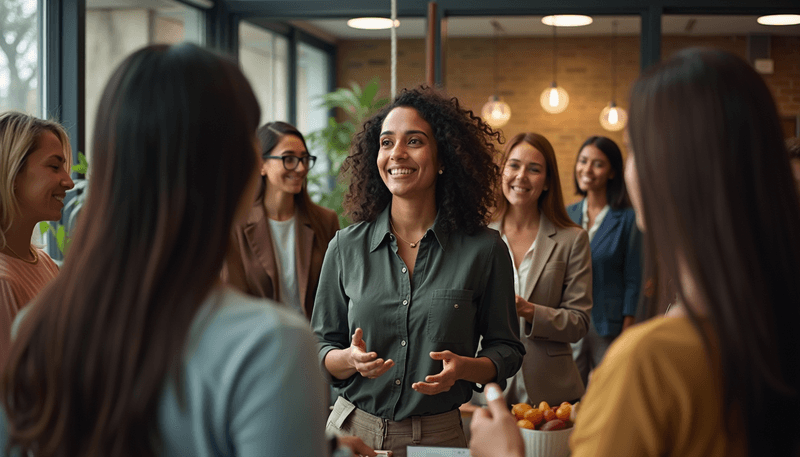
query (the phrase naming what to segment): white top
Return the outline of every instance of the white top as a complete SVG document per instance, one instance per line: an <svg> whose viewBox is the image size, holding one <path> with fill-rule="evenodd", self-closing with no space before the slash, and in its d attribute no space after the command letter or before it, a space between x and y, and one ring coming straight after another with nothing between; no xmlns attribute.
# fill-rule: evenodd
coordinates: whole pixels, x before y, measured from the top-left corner
<svg viewBox="0 0 800 457"><path fill-rule="evenodd" d="M527 289L527 282L533 261L536 242L535 238L520 263L519 270L516 266L516 262L508 240L504 232L503 225L500 224L499 231L503 240L507 246L510 255L512 259L512 266L514 274L514 284L515 294L521 296L527 301L529 297L522 296ZM526 390L522 370L520 370L512 377L508 378L505 392L505 396L516 399L517 402L530 403L530 400ZM486 405L484 397L479 397L478 402L484 406Z"/></svg>
<svg viewBox="0 0 800 457"><path fill-rule="evenodd" d="M587 228L589 219L588 214L588 206L587 201L585 198L582 202L582 226L588 233L590 243L602 223L604 218L610 210L610 207L607 203L604 207L596 217L593 224L591 228Z"/></svg>
<svg viewBox="0 0 800 457"><path fill-rule="evenodd" d="M521 296L526 289L528 274L533 262L533 256L536 244L535 238L531 245L522 258L519 268L516 267L516 262L508 240L501 225L500 230L500 234L508 249L511 257L514 276L514 284L515 294Z"/></svg>
<svg viewBox="0 0 800 457"><path fill-rule="evenodd" d="M303 314L303 310L300 301L296 270L296 229L295 216L285 221L277 221L268 218L276 260L280 283L278 299L282 303Z"/></svg>

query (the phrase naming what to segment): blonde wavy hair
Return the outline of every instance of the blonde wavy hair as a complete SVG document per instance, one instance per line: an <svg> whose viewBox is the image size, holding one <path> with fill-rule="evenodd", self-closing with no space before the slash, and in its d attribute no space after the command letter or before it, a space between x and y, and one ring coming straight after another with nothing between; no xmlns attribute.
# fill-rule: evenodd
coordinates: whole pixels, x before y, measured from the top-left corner
<svg viewBox="0 0 800 457"><path fill-rule="evenodd" d="M51 132L58 138L62 145L65 158L64 166L69 174L72 162L72 151L68 136L64 128L57 122L39 119L30 115L15 111L8 111L0 114L0 249L6 246L6 234L11 227L15 216L20 210L14 185L17 176L23 167L27 158L39 145L39 140L42 134L47 131Z"/></svg>

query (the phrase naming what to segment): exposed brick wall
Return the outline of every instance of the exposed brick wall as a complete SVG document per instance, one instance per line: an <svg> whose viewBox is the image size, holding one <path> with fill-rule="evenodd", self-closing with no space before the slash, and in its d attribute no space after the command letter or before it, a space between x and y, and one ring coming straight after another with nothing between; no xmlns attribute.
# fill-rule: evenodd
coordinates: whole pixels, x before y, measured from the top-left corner
<svg viewBox="0 0 800 457"><path fill-rule="evenodd" d="M547 114L539 105L540 94L552 81L552 39L540 37L504 37L498 41L498 94L511 106L512 118L502 129L507 139L522 131L534 131L545 135L552 143L556 152L564 194L568 204L575 201L572 173L579 145L590 135L605 135L622 145L622 132L610 132L603 130L599 123L600 111L610 102L612 85L611 67L612 41L611 37L562 37L558 39L558 64L557 83L567 90L570 100L567 110L559 114ZM494 39L450 38L445 42L445 88L448 94L458 97L464 106L478 113L493 92ZM341 41L338 46L337 72L338 84L343 87L353 81L363 84L377 75L381 81L381 95L389 96L390 45L388 40ZM780 114L787 116L800 115L800 37L786 37L772 36L771 56L774 61L775 73L764 77L775 97ZM617 37L617 104L627 110L629 89L640 71L639 37ZM425 41L417 40L398 40L398 88L412 87L425 82ZM691 46L709 46L725 49L744 58L746 53L746 36L704 37L666 37L662 39L662 56L667 57L680 49Z"/></svg>
<svg viewBox="0 0 800 457"><path fill-rule="evenodd" d="M775 64L775 73L771 75L765 75L765 79L772 90L778 106L779 113L786 116L795 116L800 115L800 37L772 37L771 44L771 56Z"/></svg>

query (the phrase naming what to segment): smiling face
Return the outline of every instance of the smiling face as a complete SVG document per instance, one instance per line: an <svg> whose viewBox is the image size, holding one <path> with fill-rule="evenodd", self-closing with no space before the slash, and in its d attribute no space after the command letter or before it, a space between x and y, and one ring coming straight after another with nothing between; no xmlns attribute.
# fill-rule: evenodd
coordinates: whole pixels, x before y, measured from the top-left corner
<svg viewBox="0 0 800 457"><path fill-rule="evenodd" d="M546 161L543 153L527 142L523 141L511 149L503 170L502 181L502 190L510 205L515 206L534 208L538 207L538 201L544 190L547 190L547 182Z"/></svg>
<svg viewBox="0 0 800 457"><path fill-rule="evenodd" d="M267 186L268 192L280 192L292 194L298 194L302 189L306 177L308 173L308 169L306 165L303 161L299 162L294 170L286 170L281 159L267 159L262 162L261 175L267 178ZM295 156L299 158L310 155L309 154L301 139L293 135L287 135L283 136L273 149L270 151L269 155L274 156Z"/></svg>
<svg viewBox="0 0 800 457"><path fill-rule="evenodd" d="M67 171L69 164L65 164L65 157L62 145L57 136L49 131L45 131L38 140L37 148L27 156L23 165L14 182L20 213L20 219L27 223L37 223L41 221L51 221L60 219L63 202L67 190L71 189L74 184Z"/></svg>
<svg viewBox="0 0 800 457"><path fill-rule="evenodd" d="M606 155L597 147L593 145L587 145L579 153L576 165L575 172L576 179L579 187L582 192L605 192L609 180L614 178L614 172Z"/></svg>
<svg viewBox="0 0 800 457"><path fill-rule="evenodd" d="M394 197L411 198L435 198L435 185L440 166L438 159L436 141L430 125L423 119L415 109L407 107L397 107L386 116L381 129L379 150L377 164L381 178Z"/></svg>

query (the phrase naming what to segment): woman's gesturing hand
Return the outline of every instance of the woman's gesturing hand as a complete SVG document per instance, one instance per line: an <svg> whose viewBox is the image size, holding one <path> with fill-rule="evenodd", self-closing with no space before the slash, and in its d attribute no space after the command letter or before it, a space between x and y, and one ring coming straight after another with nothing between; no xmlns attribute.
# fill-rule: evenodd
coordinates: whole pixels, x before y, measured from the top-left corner
<svg viewBox="0 0 800 457"><path fill-rule="evenodd" d="M443 363L443 369L439 374L426 376L425 382L417 382L412 384L412 388L421 393L428 395L434 395L439 393L448 391L454 385L457 380L461 379L460 374L460 368L463 357L448 351L431 352L430 357L434 360L441 360Z"/></svg>
<svg viewBox="0 0 800 457"><path fill-rule="evenodd" d="M390 359L386 360L379 358L376 352L366 352L366 344L363 339L363 332L361 328L357 328L353 335L350 348L350 364L364 378L374 379L386 373L390 368L394 366L394 362Z"/></svg>

